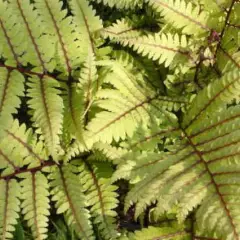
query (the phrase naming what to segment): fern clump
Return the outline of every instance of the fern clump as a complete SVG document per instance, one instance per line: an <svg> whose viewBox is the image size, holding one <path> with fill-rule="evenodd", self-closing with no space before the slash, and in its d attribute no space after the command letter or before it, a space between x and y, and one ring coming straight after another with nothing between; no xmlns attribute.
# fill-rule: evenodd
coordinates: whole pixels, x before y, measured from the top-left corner
<svg viewBox="0 0 240 240"><path fill-rule="evenodd" d="M0 0L0 218L0 239L26 239L81 239L88 240L101 239L144 240L163 239L186 240L190 239L223 240L240 240L240 151L240 64L239 39L240 2L236 0L223 1L197 0L53 0Z"/></svg>

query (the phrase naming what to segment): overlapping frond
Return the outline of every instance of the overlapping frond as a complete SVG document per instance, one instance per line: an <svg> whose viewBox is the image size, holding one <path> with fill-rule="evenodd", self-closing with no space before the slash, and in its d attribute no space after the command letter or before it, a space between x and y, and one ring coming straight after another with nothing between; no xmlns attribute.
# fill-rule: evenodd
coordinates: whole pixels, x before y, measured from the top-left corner
<svg viewBox="0 0 240 240"><path fill-rule="evenodd" d="M33 173L28 173L23 176L24 179L21 182L22 189L21 192L22 203L21 205L22 209L22 213L24 217L32 231L34 238L40 240L47 239L47 235L48 229L47 230L48 222L48 217L50 214L49 210L50 206L49 201L49 190L48 181L46 177L43 173L37 172L31 172Z"/></svg>
<svg viewBox="0 0 240 240"><path fill-rule="evenodd" d="M63 103L62 99L59 95L60 91L57 88L59 85L57 81L52 78L46 77L39 78L35 76L30 78L28 84L29 87L28 92L28 96L30 99L28 102L30 108L34 110L33 114L33 118L41 130L49 152L54 157L56 157L56 153L59 146L59 134L61 133L63 117L62 113L63 111Z"/></svg>
<svg viewBox="0 0 240 240"><path fill-rule="evenodd" d="M142 82L143 86L135 79L134 75L122 68L116 63L106 78L105 76L105 83L111 84L116 89L105 89L99 90L97 96L99 100L97 102L98 106L104 110L96 114L96 115L87 126L88 131L88 138L94 141L102 140L102 142L111 143L114 138L115 141L124 140L128 136L132 136L137 127L142 124L147 125L151 124L152 118L152 114L155 114L155 117L159 116L165 124L170 124L175 125L177 124L173 115L172 115L167 111L177 110L183 105L185 100L178 100L157 94L153 89L147 87L147 85Z"/></svg>
<svg viewBox="0 0 240 240"><path fill-rule="evenodd" d="M117 214L114 209L118 206L117 194L116 192L117 188L115 185L111 184L111 180L108 175L109 175L108 170L104 165L104 164L97 167L93 165L89 162L84 163L79 161L78 171L80 172L79 177L86 195L88 205L92 208L90 210L94 220L94 224L96 224L104 239L116 239L118 235L116 231L117 227L115 223Z"/></svg>
<svg viewBox="0 0 240 240"><path fill-rule="evenodd" d="M237 187L239 184L239 115L239 106L233 106L227 109L225 104L231 102L239 93L239 74L235 72L225 74L221 80L217 80L202 91L198 95L191 105L183 120L182 136L181 145L174 150L167 154L161 153L159 161L150 160L142 153L137 156L130 158L128 162L119 165L119 172L137 183L128 194L126 200L126 208L136 202L136 210L135 215L138 216L150 204L157 200L156 215L158 216L165 211L170 211L176 204L178 207L178 219L184 220L190 211L201 203L201 207L197 212L197 222L201 231L216 232L218 237L226 239L239 239L240 222L238 217L239 213L237 205L240 196ZM149 172L145 172L146 178L140 170L143 165L145 169L154 166ZM140 162L142 157L144 164ZM201 98L202 102L198 102Z"/></svg>
<svg viewBox="0 0 240 240"><path fill-rule="evenodd" d="M53 188L51 192L52 196L52 200L56 202L55 206L58 214L64 213L66 217L68 225L72 227L80 238L86 240L90 240L94 239L92 227L89 219L90 217L89 211L86 209L87 205L86 198L82 192L81 186L78 178L73 172L72 165L62 167L57 167L53 169L50 178L52 179L51 183L51 187Z"/></svg>

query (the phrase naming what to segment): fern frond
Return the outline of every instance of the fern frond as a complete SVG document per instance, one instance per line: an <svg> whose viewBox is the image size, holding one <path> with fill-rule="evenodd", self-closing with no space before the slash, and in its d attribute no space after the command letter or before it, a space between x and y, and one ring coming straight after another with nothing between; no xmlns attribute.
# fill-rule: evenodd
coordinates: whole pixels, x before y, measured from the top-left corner
<svg viewBox="0 0 240 240"><path fill-rule="evenodd" d="M87 204L91 207L90 211L94 219L94 223L96 224L104 239L116 239L118 235L116 229L117 227L115 223L115 218L117 214L114 208L116 208L118 203L116 190L118 188L114 185L112 185L109 178L101 176L106 170L100 166L101 167L97 168L90 163L86 162L84 163L80 163L78 169L80 173L79 176L81 182L84 190L86 192Z"/></svg>
<svg viewBox="0 0 240 240"><path fill-rule="evenodd" d="M159 96L153 89L149 88L143 83L139 84L133 75L129 72L115 64L114 67L105 79L105 82L112 85L117 89L105 89L99 90L97 96L99 100L97 102L99 107L106 110L96 114L95 118L93 118L86 128L89 130L88 138L96 142L100 140L107 143L111 143L113 139L117 141L120 139L124 140L128 136L132 136L139 124L150 124L152 120L151 113L156 113L162 120L165 124L177 125L176 120L167 110L171 111L180 107L184 104L184 102L163 96Z"/></svg>
<svg viewBox="0 0 240 240"><path fill-rule="evenodd" d="M47 70L51 72L54 68L55 64L53 60L55 49L54 43L51 38L44 34L44 30L39 17L38 18L38 13L33 7L29 0L12 0L8 2L8 7L12 10L11 12L12 16L11 17L13 22L18 21L21 26L21 31L24 36L22 40L25 45L24 53L21 57L25 63L29 63L37 68L34 69L38 72L46 72ZM19 44L18 39L14 39Z"/></svg>
<svg viewBox="0 0 240 240"><path fill-rule="evenodd" d="M200 5L194 6L192 2L187 2L184 0L149 0L148 2L155 10L160 12L164 17L167 22L171 23L174 27L178 29L182 29L182 32L186 34L199 34L207 31L211 31L207 25L208 18L208 14L206 11L202 10L200 12Z"/></svg>
<svg viewBox="0 0 240 240"><path fill-rule="evenodd" d="M21 102L19 98L20 97L24 96L24 77L19 72L15 71L11 71L4 68L0 68L0 116L5 115L10 115L16 113L16 108L19 108Z"/></svg>
<svg viewBox="0 0 240 240"><path fill-rule="evenodd" d="M102 30L101 33L104 38L108 38L113 41L116 42L120 42L129 39L131 39L130 40L141 36L144 34L141 31L136 29L136 28L130 20L128 19L122 18L124 19L118 20L112 25Z"/></svg>
<svg viewBox="0 0 240 240"><path fill-rule="evenodd" d="M118 37L113 40L122 44L122 45L132 47L134 51L135 51L143 56L147 56L150 59L154 60L158 60L159 64L164 63L166 68L170 65L175 66L180 63L185 63L189 61L189 60L193 60L189 50L187 50L188 45L186 36L182 34L181 38L178 34L173 35L169 33L167 35L163 33L163 34L148 35L146 36L135 38L127 38L123 39Z"/></svg>
<svg viewBox="0 0 240 240"><path fill-rule="evenodd" d="M185 230L178 227L174 228L166 227L147 227L149 228L145 228L140 231L136 231L134 234L130 234L129 239L130 240L146 240L159 239L163 240L167 239L172 240L190 240L191 238L190 233L186 232Z"/></svg>
<svg viewBox="0 0 240 240"><path fill-rule="evenodd" d="M115 0L92 0L98 3L104 2L103 3L103 4L108 5L110 7L115 7L119 9L132 9L136 7L141 7L143 3L143 0L119 0L121 1Z"/></svg>
<svg viewBox="0 0 240 240"><path fill-rule="evenodd" d="M62 99L59 95L60 91L56 88L59 86L57 81L51 78L47 77L37 78L39 77L31 77L27 83L29 87L27 95L30 99L28 102L30 108L34 110L33 118L36 122L41 130L49 152L54 158L56 157L57 149L59 146L59 134L61 133L63 116L62 114L63 110L63 104Z"/></svg>
<svg viewBox="0 0 240 240"><path fill-rule="evenodd" d="M19 183L15 180L11 179L13 180L0 180L0 190L1 194L0 199L0 238L4 240L13 238L14 225L16 225L20 209L20 203L19 199L21 191Z"/></svg>
<svg viewBox="0 0 240 240"><path fill-rule="evenodd" d="M119 147L119 148L112 146L106 143L98 142L93 145L93 150L101 152L104 156L104 159L111 161L115 164L117 164L122 161L120 160L126 160L122 157L128 152L126 149L122 148Z"/></svg>
<svg viewBox="0 0 240 240"><path fill-rule="evenodd" d="M20 65L20 61L24 66L24 64L20 58L20 57L25 50L26 50L26 46L22 43L23 37L24 39L23 34L20 30L20 23L16 22L12 15L14 15L12 11L9 7L7 2L1 0L0 3L0 56L6 59L5 63L8 65L13 66ZM15 34L17 34L17 38L16 39ZM11 19L11 21L8 20Z"/></svg>
<svg viewBox="0 0 240 240"><path fill-rule="evenodd" d="M189 211L201 203L201 205L197 213L197 222L201 231L216 232L218 237L229 240L239 238L240 221L236 216L240 215L236 204L239 200L239 191L236 190L239 183L239 150L239 106L233 106L227 109L225 104L230 103L239 93L239 72L234 71L224 75L221 80L217 80L201 91L191 105L183 120L182 135L182 146L178 147L177 151L167 154L162 154L161 166L156 167L146 178L136 184L129 193L126 199L126 209L132 204L136 202L136 216L138 216L147 206L153 202L158 201L156 211L158 215L173 208L176 204L179 208L177 217L181 220L185 219Z"/></svg>
<svg viewBox="0 0 240 240"><path fill-rule="evenodd" d="M35 6L41 20L41 24L44 28L44 29L49 35L49 37L53 39L54 44L57 44L57 49L58 61L60 69L65 71L66 75L71 75L72 69L77 68L82 60L83 60L82 53L80 46L81 46L82 42L76 32L72 17L68 16L67 18L67 10L62 10L62 2L58 0L51 1L43 0L35 1Z"/></svg>
<svg viewBox="0 0 240 240"><path fill-rule="evenodd" d="M0 144L0 156L1 169L4 169L1 173L1 178L16 171L25 166L31 167L35 167L41 165L47 158L46 150L44 148L43 142L38 140L34 134L32 133L32 129L26 129L26 126L24 124L20 126L16 119L9 128L5 130L5 136L1 139Z"/></svg>
<svg viewBox="0 0 240 240"><path fill-rule="evenodd" d="M90 51L82 69L81 69L78 87L84 95L84 98L85 112L88 110L91 105L93 101L93 98L97 91L99 87L98 77L97 72L95 56L94 56L93 52Z"/></svg>
<svg viewBox="0 0 240 240"><path fill-rule="evenodd" d="M224 107L223 103L229 103L234 97L238 97L239 93L240 83L240 73L238 69L234 69L233 71L228 72L222 77L220 81L216 81L212 84L210 84L202 91L198 95L196 99L196 105L191 105L191 106L183 122L183 127L186 128L195 122L201 122L205 118L209 116L213 111L217 111L220 107ZM196 131L199 129L197 128L191 130Z"/></svg>
<svg viewBox="0 0 240 240"><path fill-rule="evenodd" d="M52 179L51 184L52 188L52 200L56 202L55 206L56 206L58 214L65 213L68 225L72 227L80 238L86 240L90 240L94 239L92 227L90 221L89 222L90 215L87 209L86 210L87 204L86 199L82 192L79 179L77 177L72 171L72 164L64 167L54 168L52 173L50 177Z"/></svg>
<svg viewBox="0 0 240 240"><path fill-rule="evenodd" d="M65 127L64 128L64 129L69 131L72 136L76 137L77 140L81 143L83 143L83 126L84 100L83 93L77 88L78 87L65 85L64 87L63 85L65 91L63 92L64 96L63 98L64 106L64 118L63 123Z"/></svg>
<svg viewBox="0 0 240 240"><path fill-rule="evenodd" d="M24 165L29 163L29 167L35 167L41 165L48 157L47 152L44 145L42 141L38 139L30 128L27 129L25 125L24 124L20 125L18 121L16 119L12 124L10 128L6 130L7 135L2 141L2 146L6 147L7 144L9 148L9 149L14 148L17 150L11 150L11 152L16 151L24 158Z"/></svg>
<svg viewBox="0 0 240 240"><path fill-rule="evenodd" d="M70 3L70 7L71 7L75 22L76 23L78 28L81 29L81 37L83 44L87 44L86 48L85 49L87 54L89 50L89 48L93 54L95 51L93 36L93 34L102 28L102 22L98 16L96 16L96 12L88 2L87 0L71 0Z"/></svg>
<svg viewBox="0 0 240 240"><path fill-rule="evenodd" d="M49 211L50 207L49 200L48 181L44 174L39 172L33 172L23 176L24 180L21 181L22 191L21 197L23 200L22 205L22 213L24 216L24 220L26 220L28 224L32 231L34 238L39 240L46 239L47 237L48 216L51 215Z"/></svg>

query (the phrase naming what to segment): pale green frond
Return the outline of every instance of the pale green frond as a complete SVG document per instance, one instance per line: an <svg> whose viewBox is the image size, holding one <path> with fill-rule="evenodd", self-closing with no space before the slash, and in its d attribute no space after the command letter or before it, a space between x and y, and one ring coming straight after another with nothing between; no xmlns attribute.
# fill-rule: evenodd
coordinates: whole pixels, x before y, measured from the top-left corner
<svg viewBox="0 0 240 240"><path fill-rule="evenodd" d="M84 104L84 99L83 92L79 90L76 86L70 86L66 84L67 85L61 86L64 87L63 98L64 105L63 124L65 131L67 131L81 143L83 144L84 143L83 136L83 128L84 128L83 124Z"/></svg>
<svg viewBox="0 0 240 240"><path fill-rule="evenodd" d="M170 33L166 34L162 33L163 34L146 35L146 36L120 39L118 38L114 39L114 41L118 42L124 46L128 46L134 48L132 49L143 56L147 56L150 59L154 60L158 60L159 64L165 63L165 67L171 66L175 66L178 64L185 64L189 62L193 61L191 54L188 49L188 44L187 39L185 35L179 36L178 34L174 34L174 35Z"/></svg>
<svg viewBox="0 0 240 240"><path fill-rule="evenodd" d="M144 34L141 31L136 29L136 25L135 27L132 22L128 19L122 18L124 19L118 20L112 25L102 30L101 33L104 38L108 38L113 41L116 42L120 42L129 39L131 39L130 40L141 36Z"/></svg>
<svg viewBox="0 0 240 240"><path fill-rule="evenodd" d="M106 143L98 142L93 145L93 150L101 152L101 153L104 157L104 160L112 161L115 164L117 164L121 162L122 160L124 161L126 160L122 157L129 152L128 151L128 150L119 147L119 148ZM96 155L96 152L95 153Z"/></svg>
<svg viewBox="0 0 240 240"><path fill-rule="evenodd" d="M204 90L200 91L194 101L190 106L188 113L185 117L183 123L183 127L188 128L190 125L194 124L191 128L191 131L197 131L199 128L192 127L196 124L199 124L204 118L208 118L213 112L219 111L219 109L223 108L225 104L230 103L235 98L239 96L240 82L240 73L238 69L234 69L233 71L228 72L222 76L221 80L216 80L212 83L207 86ZM190 128L188 131L190 132Z"/></svg>
<svg viewBox="0 0 240 240"><path fill-rule="evenodd" d="M21 182L22 189L21 193L22 203L21 205L22 209L22 213L24 216L24 220L26 220L28 225L31 229L34 239L40 240L47 239L48 225L48 216L50 215L49 208L50 210L49 190L49 186L47 178L42 173L38 172L31 172L33 173L26 174Z"/></svg>
<svg viewBox="0 0 240 240"><path fill-rule="evenodd" d="M55 68L55 61L53 60L55 51L55 47L54 43L51 38L44 34L44 29L40 19L38 16L38 12L33 8L33 4L31 4L29 0L10 0L7 7L11 8L11 12L12 16L10 16L13 20L18 21L21 26L20 30L23 35L22 41L21 41L24 45L24 51L21 57L24 63L29 63L34 66L36 71L45 72L48 70L51 71ZM19 45L19 40L15 35L14 41L17 41Z"/></svg>
<svg viewBox="0 0 240 240"><path fill-rule="evenodd" d="M4 240L11 239L13 239L13 233L15 229L15 225L17 224L17 220L19 217L20 205L20 201L19 199L21 191L19 184L16 180L12 179L13 180L0 180L0 193L1 191L0 200L0 238Z"/></svg>
<svg viewBox="0 0 240 240"><path fill-rule="evenodd" d="M110 178L102 176L107 170L102 166L97 167L89 162L82 163L81 160L77 163L79 164L78 169L80 173L79 178L82 184L83 188L86 193L87 202L90 207L90 211L94 219L94 224L96 224L104 239L116 239L118 236L116 229L117 229L116 220L117 213L115 209L118 205L117 195L116 191L118 186L111 184Z"/></svg>
<svg viewBox="0 0 240 240"><path fill-rule="evenodd" d="M4 58L5 58L5 62L6 64L11 66L15 66L21 62L25 66L24 61L20 57L26 49L26 44L23 44L24 36L22 31L21 33L21 27L19 23L14 16L14 15L11 8L9 8L9 4L5 1L1 0L0 3L0 56Z"/></svg>
<svg viewBox="0 0 240 240"><path fill-rule="evenodd" d="M190 212L199 205L202 204L197 212L197 223L201 232L215 232L219 238L237 240L239 237L240 222L238 217L239 211L237 207L240 196L238 189L239 183L239 149L240 145L239 130L239 106L232 106L224 111L211 113L211 118L205 118L205 122L191 123L187 131L182 130L184 138L182 147L178 150L169 154L161 154L163 159L160 164L155 166L145 178L139 182L131 189L126 198L126 209L136 202L136 209L135 216L138 217L151 203L158 202L155 210L158 215L170 210L177 205L178 207L178 219L183 221ZM125 165L126 169L122 168L122 175L132 171L131 168L140 162L134 159L131 166ZM135 180L134 175L130 180ZM209 109L205 110L209 115ZM190 130L194 125L194 131ZM189 116L188 112L185 116ZM150 160L147 164L151 164Z"/></svg>
<svg viewBox="0 0 240 240"><path fill-rule="evenodd" d="M74 16L74 20L81 35L82 44L85 44L85 53L87 54L89 50L93 53L95 52L94 41L93 34L98 31L103 27L102 22L98 16L96 16L96 12L92 7L87 0L70 0L70 6L72 10L72 12Z"/></svg>
<svg viewBox="0 0 240 240"><path fill-rule="evenodd" d="M183 107L185 99L181 100L159 95L145 83L140 78L136 78L132 73L121 67L118 67L118 64L113 62L113 66L112 71L105 78L105 83L109 83L117 89L102 89L98 91L97 98L98 98L97 105L104 110L97 114L90 122L87 127L88 131L88 138L96 142L100 140L107 143L111 143L113 139L117 141L120 139L125 140L127 136L131 138L138 126L142 124L147 125L151 124L152 120L152 114L156 114L155 116L160 118L163 123L175 126L177 125L174 115L169 113L168 111L178 110L182 105Z"/></svg>
<svg viewBox="0 0 240 240"><path fill-rule="evenodd" d="M60 92L57 88L59 85L55 79L47 77L40 78L38 77L29 77L28 87L29 87L27 95L30 99L28 102L29 107L34 110L33 118L36 122L41 130L47 147L50 154L55 158L57 153L57 149L59 148L59 135L61 134L63 117L62 113L63 111L63 105L62 98L59 96Z"/></svg>
<svg viewBox="0 0 240 240"><path fill-rule="evenodd" d="M87 240L94 240L92 227L89 219L90 217L89 211L86 209L87 205L87 200L82 191L80 182L77 176L73 172L73 166L69 164L68 166L60 167L53 169L50 177L52 181L51 180L52 193L51 191L53 201L56 202L55 205L58 214L64 213L67 220L67 224L73 228L78 236L82 239Z"/></svg>
<svg viewBox="0 0 240 240"><path fill-rule="evenodd" d="M93 52L89 51L88 56L85 62L83 67L81 68L79 82L78 87L79 89L82 93L84 97L84 99L83 103L85 107L84 108L84 112L86 113L90 107L93 101L94 101L94 97L98 89L100 84L98 78L96 63L96 60L94 55Z"/></svg>
<svg viewBox="0 0 240 240"><path fill-rule="evenodd" d="M5 137L1 139L0 144L0 167L3 171L1 172L1 176L5 176L13 173L21 168L25 166L32 167L40 166L47 158L47 154L42 141L38 140L36 136L32 133L32 129L27 129L24 124L20 125L16 119L9 128L5 130Z"/></svg>
<svg viewBox="0 0 240 240"><path fill-rule="evenodd" d="M21 101L20 102L20 97L24 96L24 78L20 72L16 71L11 71L7 69L3 68L0 68L0 116L5 115L9 115L13 114L17 112L16 109L19 108Z"/></svg>
<svg viewBox="0 0 240 240"><path fill-rule="evenodd" d="M57 54L58 58L57 62L59 65L60 69L64 71L67 75L71 75L72 70L77 67L83 60L82 53L83 55L83 49L79 47L81 46L82 42L80 35L76 32L72 17L67 15L68 13L66 9L62 10L63 2L58 0L53 0L49 1L45 0L35 0L35 6L41 20L41 24L44 28L44 31L50 35L48 36L54 43L54 45L57 45Z"/></svg>
<svg viewBox="0 0 240 240"><path fill-rule="evenodd" d="M157 11L158 11L163 15L165 20L170 23L176 28L178 29L182 29L182 32L186 34L200 34L202 33L210 30L208 26L207 27L208 17L208 13L202 9L200 10L200 5L195 5L191 2L188 2L188 3L184 0L148 0L149 4Z"/></svg>

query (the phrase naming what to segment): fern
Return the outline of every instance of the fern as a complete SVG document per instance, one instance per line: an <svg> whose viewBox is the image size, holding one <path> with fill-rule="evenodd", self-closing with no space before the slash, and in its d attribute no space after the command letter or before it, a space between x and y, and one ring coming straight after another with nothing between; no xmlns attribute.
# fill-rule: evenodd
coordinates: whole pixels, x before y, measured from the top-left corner
<svg viewBox="0 0 240 240"><path fill-rule="evenodd" d="M41 173L34 173L24 175L24 180L21 181L22 189L21 197L23 201L22 204L22 214L24 215L24 219L28 221L28 226L31 227L32 232L35 239L47 239L47 233L46 235L48 222L49 208L50 208L48 196L49 196L48 187L48 183L46 177Z"/></svg>
<svg viewBox="0 0 240 240"><path fill-rule="evenodd" d="M84 208L86 205L86 200L84 200L84 196L79 189L77 178L71 171L69 168L60 168L58 169L55 168L52 174L51 179L53 179L51 183L53 188L52 192L53 198L51 200L56 201L57 213L65 213L68 224L71 225L82 239L93 239L93 233L88 219L90 218L88 211Z"/></svg>
<svg viewBox="0 0 240 240"><path fill-rule="evenodd" d="M59 135L61 131L62 119L62 111L63 107L62 100L59 96L59 91L57 90L58 84L54 79L46 78L42 78L32 77L28 85L29 86L28 95L31 99L29 100L29 104L30 108L34 110L33 118L39 126L42 132L50 153L54 156L56 155L56 151L59 144Z"/></svg>
<svg viewBox="0 0 240 240"><path fill-rule="evenodd" d="M239 28L240 5L238 0L221 1L199 0L50 0L0 0L0 218L0 239L87 239L123 239L175 239L240 240L239 182L240 112L240 73Z"/></svg>
<svg viewBox="0 0 240 240"><path fill-rule="evenodd" d="M116 197L117 195L115 191L117 186L111 185L110 178L98 176L104 173L104 166L97 169L97 167L93 167L88 163L80 163L79 169L80 175L79 173L79 178L83 185L83 189L87 192L87 201L89 206L91 206L91 211L94 218L94 223L99 225L99 230L102 234L105 239L116 239L117 235L115 221L114 217L118 214L113 210L117 205L117 201Z"/></svg>

